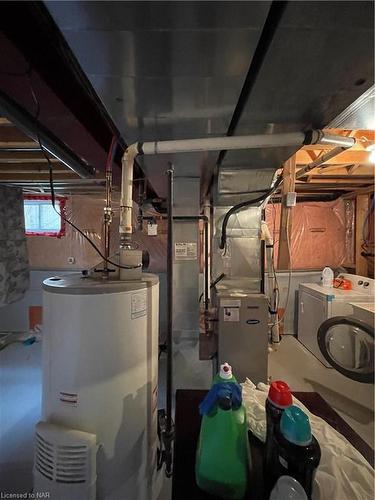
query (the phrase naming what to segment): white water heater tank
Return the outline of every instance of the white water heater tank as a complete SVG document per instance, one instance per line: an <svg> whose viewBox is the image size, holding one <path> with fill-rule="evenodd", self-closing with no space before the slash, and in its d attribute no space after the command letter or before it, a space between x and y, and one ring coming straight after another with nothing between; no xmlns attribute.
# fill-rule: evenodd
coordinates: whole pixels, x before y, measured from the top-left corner
<svg viewBox="0 0 375 500"><path fill-rule="evenodd" d="M68 428L95 434L98 447L96 463L97 480L96 485L96 499L101 500L148 500L156 498L157 408L159 284L157 276L144 273L140 281L107 281L73 275L51 278L44 281L43 336L43 389L42 412L44 421Z"/></svg>

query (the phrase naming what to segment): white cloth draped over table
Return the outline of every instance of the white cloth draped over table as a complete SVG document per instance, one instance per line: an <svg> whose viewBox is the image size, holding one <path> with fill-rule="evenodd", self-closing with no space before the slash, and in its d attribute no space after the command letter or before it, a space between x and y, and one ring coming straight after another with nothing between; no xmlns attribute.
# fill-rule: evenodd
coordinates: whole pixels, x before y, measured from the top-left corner
<svg viewBox="0 0 375 500"><path fill-rule="evenodd" d="M320 444L322 454L320 463L315 476L312 500L374 500L374 471L362 455L349 443L347 439L334 429L327 422L313 414L297 399L293 397L293 403L299 407L309 416L312 432ZM248 427L257 438L264 442L266 437L266 427L265 404L268 393L269 386L260 383L257 387L247 378L246 382L242 384L242 391L243 403L246 409Z"/></svg>

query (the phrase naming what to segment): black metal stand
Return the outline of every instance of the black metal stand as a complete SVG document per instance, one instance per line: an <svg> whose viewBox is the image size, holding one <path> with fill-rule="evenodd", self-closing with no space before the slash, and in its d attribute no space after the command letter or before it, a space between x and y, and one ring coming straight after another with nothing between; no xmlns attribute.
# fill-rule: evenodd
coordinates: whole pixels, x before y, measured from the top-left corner
<svg viewBox="0 0 375 500"><path fill-rule="evenodd" d="M174 172L173 167L172 164L167 172L168 176L168 234L167 257L167 347L167 352L166 397L166 416L164 436L165 458L165 472L167 477L172 476L172 444L174 433L172 414L173 382L172 374L173 366L173 240L173 190Z"/></svg>

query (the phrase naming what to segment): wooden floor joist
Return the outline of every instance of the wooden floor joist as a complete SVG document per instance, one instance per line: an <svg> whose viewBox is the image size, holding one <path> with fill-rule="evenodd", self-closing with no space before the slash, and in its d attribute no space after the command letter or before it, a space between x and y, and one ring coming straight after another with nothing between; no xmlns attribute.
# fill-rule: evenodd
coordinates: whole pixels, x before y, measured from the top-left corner
<svg viewBox="0 0 375 500"><path fill-rule="evenodd" d="M287 193L295 191L296 158L294 154L284 165L283 173L282 193L282 198L280 222L279 244L278 251L278 269L288 269L290 264L290 259L288 245L288 233L290 236L292 221L292 209L285 206L285 202Z"/></svg>

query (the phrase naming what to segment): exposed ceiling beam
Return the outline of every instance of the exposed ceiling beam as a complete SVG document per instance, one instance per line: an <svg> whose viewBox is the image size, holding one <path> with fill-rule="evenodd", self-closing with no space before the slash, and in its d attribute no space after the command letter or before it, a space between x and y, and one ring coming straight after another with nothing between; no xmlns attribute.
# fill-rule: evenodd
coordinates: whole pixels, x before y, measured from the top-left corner
<svg viewBox="0 0 375 500"><path fill-rule="evenodd" d="M96 181L76 178L74 179L63 179L65 180L58 179L54 180L54 186L63 186L68 184L70 185L81 186L88 185L86 186L92 185L96 185L104 187L105 185L105 179L100 179ZM18 181L11 182L13 183L29 185L39 184L49 186L49 180L25 180L24 182L16 180ZM1 183L6 184L10 183L10 181L4 181Z"/></svg>
<svg viewBox="0 0 375 500"><path fill-rule="evenodd" d="M318 167L315 169L308 172L307 176L319 176L336 175L341 176L345 175L351 178L359 175L363 176L364 175L374 179L375 171L374 166L368 165L356 165L350 164L348 165L330 165L326 167ZM350 168L355 167L357 168Z"/></svg>
<svg viewBox="0 0 375 500"><path fill-rule="evenodd" d="M0 161L4 162L14 160L23 160L24 162L39 161L46 161L45 156L40 150L24 151L8 151L0 149ZM55 161L56 159L51 155L46 152L46 154L51 160Z"/></svg>
<svg viewBox="0 0 375 500"><path fill-rule="evenodd" d="M63 165L58 159L54 158L49 158L48 162L45 157L22 158L11 158L8 153L8 157L3 158L0 154L0 167L3 166L11 167L13 164L16 168L17 165L29 165L35 168L39 166L47 167L49 163L56 165ZM66 166L63 167L67 168Z"/></svg>
<svg viewBox="0 0 375 500"><path fill-rule="evenodd" d="M41 151L40 147L36 142L32 141L23 141L19 142L11 141L2 141L0 136L0 151L2 150L8 152L12 150L16 152L28 150L33 151Z"/></svg>
<svg viewBox="0 0 375 500"><path fill-rule="evenodd" d="M0 128L0 140L4 142L26 142L30 141L30 138L25 134L18 129L12 124L7 124L9 125L2 125Z"/></svg>
<svg viewBox="0 0 375 500"><path fill-rule="evenodd" d="M41 180L49 180L49 172L43 173L38 172L36 173L22 173L14 172L16 173L5 174L0 171L0 182L7 181L7 182L24 181L28 181L28 180L37 182ZM76 175L69 172L64 172L58 171L60 172L54 174L53 179L54 177L54 184L56 180L73 179L77 179Z"/></svg>
<svg viewBox="0 0 375 500"><path fill-rule="evenodd" d="M311 176L306 184L312 185L315 184L325 185L330 187L334 189L336 185L340 184L339 189L341 189L341 184L344 184L348 186L353 186L353 184L357 184L368 185L373 183L373 180L368 178L362 178L358 177L358 178L352 177L348 178L347 176L338 177L336 176L327 176L324 178L317 176Z"/></svg>
<svg viewBox="0 0 375 500"><path fill-rule="evenodd" d="M325 191L334 192L335 190L351 192L359 188L367 188L370 186L357 185L341 183L340 184L336 183L317 183L313 182L311 183L304 183L302 187L302 185L296 183L296 192L304 191L309 192L314 191Z"/></svg>
<svg viewBox="0 0 375 500"><path fill-rule="evenodd" d="M343 195L343 197L348 198L352 198L356 196L358 194L373 194L374 192L374 185L370 185L372 186L361 187L359 188L355 188L351 193Z"/></svg>
<svg viewBox="0 0 375 500"><path fill-rule="evenodd" d="M370 157L370 152L365 150L357 151L351 149L341 153L328 161L324 164L371 164L369 157ZM296 153L296 161L297 165L306 165L311 163L311 159L310 152L302 149Z"/></svg>
<svg viewBox="0 0 375 500"><path fill-rule="evenodd" d="M62 140L53 134L38 120L23 108L15 101L1 91L0 92L0 107L2 115L9 119L23 132L39 143L48 151L68 166L73 171L85 179L93 176L95 171L91 166L87 164L70 149L66 145ZM34 141L37 146L39 145Z"/></svg>
<svg viewBox="0 0 375 500"><path fill-rule="evenodd" d="M19 168L13 169L6 169L0 168L0 176L14 177L12 176L17 175L24 174L26 178L26 174L35 174L36 179L37 178L39 174L49 174L49 170L47 169L23 169ZM53 176L60 175L65 175L72 176L72 172L66 169L61 169L55 170L54 168L54 171ZM77 176L72 177L76 178Z"/></svg>

